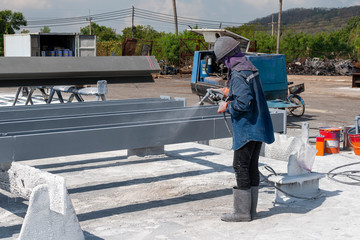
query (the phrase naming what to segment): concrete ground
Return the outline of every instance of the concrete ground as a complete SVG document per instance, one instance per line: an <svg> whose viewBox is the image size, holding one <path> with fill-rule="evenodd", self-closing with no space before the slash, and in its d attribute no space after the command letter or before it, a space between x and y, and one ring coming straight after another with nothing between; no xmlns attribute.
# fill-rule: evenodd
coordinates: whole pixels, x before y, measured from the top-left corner
<svg viewBox="0 0 360 240"><path fill-rule="evenodd" d="M326 177L320 180L321 197L313 200L304 200L288 205L274 205L275 189L264 181L260 185L258 209L259 219L244 223L225 223L220 220L220 214L232 210L232 187L235 183L232 167L232 152L229 148L229 140L224 140L208 146L195 143L186 143L166 146L164 155L141 158L127 158L126 151L119 151L28 161L23 163L63 176L66 180L69 193L86 239L270 239L357 239L360 234L360 197L359 186L340 183ZM288 76L291 81L305 81L306 92L302 94L307 105L307 111L302 118L289 117L289 134L299 136L301 121L309 121L312 140L316 135L319 126L345 126L353 124L354 117L360 114L360 90L349 88L350 77L337 77ZM190 92L188 79L180 78L160 78L155 83L118 85L110 88L109 99L152 97L167 95L175 97L186 97L189 105L194 105L199 100ZM0 238L13 239L18 236L27 208L28 201L13 196L0 189ZM356 162L358 164L337 170L359 171L360 156L356 156L350 151L341 151L341 153L316 158L312 171L326 173L335 167ZM287 163L261 157L260 164L263 174L270 174L262 167L269 164L277 173L286 172ZM13 89L2 89L0 94L12 94ZM344 177L340 179L348 182L357 181Z"/></svg>
<svg viewBox="0 0 360 240"><path fill-rule="evenodd" d="M287 205L274 205L275 189L263 181L260 186L258 209L260 219L243 223L224 223L219 218L222 213L232 210L232 194L231 189L235 182L232 170L232 152L224 149L192 143L165 146L165 155L140 158L133 157L127 160L126 151L120 151L38 160L24 163L62 176L66 179L69 192L86 239L258 239L358 239L360 232L360 206L357 201L360 197L359 187L338 183L328 178L320 179L321 198L313 200L305 200ZM6 192L0 190L0 237L13 240L19 232L28 204L24 199L8 197ZM316 158L313 171L325 173L338 166L355 162L359 163L360 157L345 151L341 153ZM260 158L260 165L264 175L270 174L261 167L268 164L278 173L286 172L286 162L264 158ZM340 170L359 170L359 165ZM352 179L343 178L342 180L349 181Z"/></svg>

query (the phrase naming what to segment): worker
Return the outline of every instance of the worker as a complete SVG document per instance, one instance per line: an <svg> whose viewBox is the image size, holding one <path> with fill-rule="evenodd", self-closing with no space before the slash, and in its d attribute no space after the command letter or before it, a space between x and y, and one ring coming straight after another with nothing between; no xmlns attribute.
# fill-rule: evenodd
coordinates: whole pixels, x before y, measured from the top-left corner
<svg viewBox="0 0 360 240"><path fill-rule="evenodd" d="M220 101L218 110L219 114L225 112L231 115L232 126L233 130L233 149L234 151L233 164L237 186L233 188L234 210L230 213L226 213L221 216L221 220L229 222L250 221L256 217L256 211L260 178L259 176L258 161L261 148L263 142L270 144L274 141L273 125L262 86L257 68L249 61L241 51L239 44L241 43L230 37L224 36L217 39L214 46L214 50L217 62L225 64L228 69L228 88L221 89L228 97L228 101Z"/></svg>

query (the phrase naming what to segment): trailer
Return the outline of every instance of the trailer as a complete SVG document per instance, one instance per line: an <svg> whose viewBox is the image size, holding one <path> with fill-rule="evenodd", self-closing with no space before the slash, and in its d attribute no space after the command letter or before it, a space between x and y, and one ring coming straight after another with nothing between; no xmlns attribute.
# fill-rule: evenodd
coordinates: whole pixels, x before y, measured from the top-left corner
<svg viewBox="0 0 360 240"><path fill-rule="evenodd" d="M92 35L81 35L74 33L30 33L26 34L8 34L4 35L4 53L5 57L36 57L40 56L59 57L84 56L96 56L96 36Z"/></svg>

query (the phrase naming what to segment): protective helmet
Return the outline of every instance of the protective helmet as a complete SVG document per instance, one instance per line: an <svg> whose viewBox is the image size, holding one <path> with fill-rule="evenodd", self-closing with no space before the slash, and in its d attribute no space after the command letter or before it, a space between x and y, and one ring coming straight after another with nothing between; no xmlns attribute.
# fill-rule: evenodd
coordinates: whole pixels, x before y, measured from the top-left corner
<svg viewBox="0 0 360 240"><path fill-rule="evenodd" d="M240 44L240 42L236 41L234 38L226 36L221 36L223 37L219 37L215 42L214 46L214 50L216 57L216 61L218 62L222 60L225 56L229 55L231 56L237 53L239 51L235 51L234 54L229 54L233 52L233 50L239 50L240 52L240 48L238 47Z"/></svg>

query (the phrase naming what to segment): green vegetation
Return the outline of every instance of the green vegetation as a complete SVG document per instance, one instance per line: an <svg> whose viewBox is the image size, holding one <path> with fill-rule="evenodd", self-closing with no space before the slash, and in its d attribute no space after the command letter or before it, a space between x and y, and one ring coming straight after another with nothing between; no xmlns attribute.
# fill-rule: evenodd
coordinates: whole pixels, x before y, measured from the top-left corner
<svg viewBox="0 0 360 240"><path fill-rule="evenodd" d="M348 8L340 9L293 9L283 12L284 24L282 31L280 49L280 53L286 55L287 61L292 61L300 57L339 58L349 58L360 61L360 16L350 18L351 15L360 15L360 6ZM190 54L196 50L203 50L207 48L207 44L200 44L204 37L187 31L180 32L178 36L172 33L158 32L152 27L139 25L133 28L131 27L124 28L121 34L117 34L114 29L96 24L91 22L91 33L97 36L97 43L98 55L108 56L112 54L117 55L122 55L122 45L126 38L134 38L138 40L136 54L140 54L144 44L152 46L152 54L159 60L164 60L169 64L178 65L180 53ZM271 16L261 19L257 19L253 23L240 26L229 27L228 30L248 38L252 42L256 42L257 52L268 53L275 53L276 49L276 36L272 36L268 29ZM11 34L20 29L20 26L26 26L26 21L21 12L0 11L0 55L3 55L3 34ZM335 21L340 21L340 19L348 19L340 26L343 26L320 32L319 23L327 21L329 26ZM80 29L80 33L86 35L90 34L89 26ZM50 32L50 28L45 26L40 30L43 32ZM308 28L319 30L315 33L308 31L302 30Z"/></svg>
<svg viewBox="0 0 360 240"><path fill-rule="evenodd" d="M0 56L3 56L4 52L3 45L3 35L6 34L14 34L16 30L20 30L20 26L26 26L27 22L24 17L22 13L18 12L13 12L10 10L2 10L4 11L0 11Z"/></svg>
<svg viewBox="0 0 360 240"><path fill-rule="evenodd" d="M41 31L39 32L44 33L50 33L51 31L50 27L46 26L45 26L39 30Z"/></svg>
<svg viewBox="0 0 360 240"><path fill-rule="evenodd" d="M280 53L286 55L287 61L292 61L300 57L324 57L332 59L335 58L348 58L360 61L360 17L354 17L349 20L345 26L337 31L325 32L320 32L316 34L312 34L303 32L297 32L293 29L283 29L280 46ZM269 34L263 30L259 30L259 23L245 26L227 28L231 31L248 38L252 41L256 41L257 45L257 51L264 53L276 53L276 37Z"/></svg>

